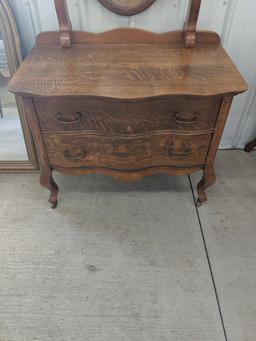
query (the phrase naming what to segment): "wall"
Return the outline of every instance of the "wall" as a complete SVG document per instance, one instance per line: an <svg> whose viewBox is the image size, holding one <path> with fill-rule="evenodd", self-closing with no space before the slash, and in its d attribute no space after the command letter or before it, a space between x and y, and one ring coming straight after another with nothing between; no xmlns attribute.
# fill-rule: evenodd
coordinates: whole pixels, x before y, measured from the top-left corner
<svg viewBox="0 0 256 341"><path fill-rule="evenodd" d="M255 61L256 49L256 35L254 27L256 8L256 0L202 0L202 8L199 20L199 29L215 30L221 35L224 46L249 84L250 90L246 93L237 97L234 102L232 109L221 143L221 148L240 148L256 134L256 65ZM98 32L122 26L138 27L158 32L181 29L186 11L188 0L158 0L149 10L136 16L128 18L119 16L107 10L96 0L68 0L71 17L74 29ZM46 30L54 30L58 28L53 0L10 0L17 18L21 35L24 54L26 54L33 45L36 34Z"/></svg>

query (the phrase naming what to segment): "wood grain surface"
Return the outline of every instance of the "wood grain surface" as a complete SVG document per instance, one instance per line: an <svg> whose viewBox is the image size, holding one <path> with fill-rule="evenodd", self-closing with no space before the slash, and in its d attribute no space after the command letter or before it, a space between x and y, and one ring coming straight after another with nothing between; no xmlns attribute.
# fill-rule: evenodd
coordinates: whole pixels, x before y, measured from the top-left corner
<svg viewBox="0 0 256 341"><path fill-rule="evenodd" d="M82 31L71 31L70 34L72 40L72 44L109 44L107 43L114 44L118 43L123 44L136 44L140 43L157 44L180 44L184 47L184 32L183 30L158 33L136 28L118 28L111 30L98 33ZM217 33L209 31L196 31L196 40L197 44L220 45L220 37ZM59 41L60 37L59 32L56 31L40 32L36 38L36 44L39 45L49 45L47 44L59 45Z"/></svg>
<svg viewBox="0 0 256 341"><path fill-rule="evenodd" d="M216 124L216 128L209 149L204 169L203 176L197 187L198 191L198 206L200 206L203 202L207 201L207 198L205 190L216 182L216 177L214 169L214 163L221 138L228 116L233 99L233 97L228 96L223 98L218 117Z"/></svg>
<svg viewBox="0 0 256 341"><path fill-rule="evenodd" d="M114 100L106 98L83 98L75 97L67 99L57 98L34 98L35 105L40 124L41 130L54 131L64 131L85 130L103 132L108 132L114 134L138 134L147 132L168 130L175 132L195 134L203 130L209 130L213 131L221 102L221 98L213 97L200 98L185 96L175 96L171 97L139 100Z"/></svg>
<svg viewBox="0 0 256 341"><path fill-rule="evenodd" d="M153 4L156 0L99 0L99 2L111 11L120 15L132 16L141 12L145 10ZM72 42L72 26L70 21L68 8L66 0L55 0L55 6L58 19L59 23L59 33L60 45L64 48L70 47ZM201 4L201 0L189 0L186 20L184 26L184 32L183 39L186 47L195 47L196 43L196 31L198 18Z"/></svg>
<svg viewBox="0 0 256 341"><path fill-rule="evenodd" d="M158 133L143 136L131 137L114 137L108 134L92 134L80 132L72 133L44 133L43 135L49 159L51 166L68 167L82 167L95 166L115 169L118 170L142 170L148 167L165 166L181 166L185 167L198 166L204 164L212 135L186 136Z"/></svg>
<svg viewBox="0 0 256 341"><path fill-rule="evenodd" d="M119 29L98 34L83 32L72 32L68 25L68 13L65 0L55 0L60 26L60 33L54 32L40 34L37 39L37 43L10 83L9 90L24 97L29 97L28 106L31 128L42 155L42 163L41 184L51 191L50 202L55 209L57 202L58 188L52 177L52 169L68 174L75 175L92 173L103 174L122 180L135 181L147 175L164 172L169 174L184 175L203 168L203 177L198 186L199 204L206 200L205 190L216 180L213 164L232 100L233 96L244 92L248 86L220 44L219 36L215 33L195 32L201 1L191 0L184 31L157 34L137 29Z"/></svg>
<svg viewBox="0 0 256 341"><path fill-rule="evenodd" d="M139 181L148 176L156 174L167 174L173 176L185 176L192 173L197 172L202 170L203 166L185 167L175 166L167 166L161 167L161 166L145 168L146 169L132 170L127 171L123 170L119 170L101 167L86 167L86 166L78 168L70 168L54 166L53 169L63 174L73 176L78 176L92 174L103 175L108 176L118 181L128 182L132 183L133 182Z"/></svg>
<svg viewBox="0 0 256 341"><path fill-rule="evenodd" d="M94 96L124 99L131 99L171 95L183 95L206 96L225 94L236 94L247 90L247 85L221 46L199 46L195 49L188 49L181 45L159 44L112 44L91 44L89 45L73 45L71 49L63 49L58 46L48 45L35 47L22 65L9 85L9 90L22 95L45 96L51 97L60 96Z"/></svg>

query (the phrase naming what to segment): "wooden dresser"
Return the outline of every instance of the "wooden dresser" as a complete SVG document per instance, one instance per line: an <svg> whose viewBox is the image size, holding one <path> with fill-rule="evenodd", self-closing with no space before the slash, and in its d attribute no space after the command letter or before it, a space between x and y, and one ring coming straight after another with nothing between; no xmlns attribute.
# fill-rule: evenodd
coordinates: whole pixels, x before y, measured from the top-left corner
<svg viewBox="0 0 256 341"><path fill-rule="evenodd" d="M78 175L93 173L109 175L119 180L134 181L155 173L164 173L183 176L198 171L203 171L203 176L198 186L198 205L207 200L205 189L215 182L214 161L233 97L247 89L247 85L220 44L220 38L216 33L195 31L201 0L190 0L184 31L179 31L157 34L137 29L120 29L96 34L92 33L72 31L65 0L55 0L60 27L60 32L46 32L38 35L36 44L9 84L9 90L24 98L27 118L31 128L41 161L41 170L40 183L51 191L49 201L54 209L57 205L58 187L51 176L54 169L65 174Z"/></svg>

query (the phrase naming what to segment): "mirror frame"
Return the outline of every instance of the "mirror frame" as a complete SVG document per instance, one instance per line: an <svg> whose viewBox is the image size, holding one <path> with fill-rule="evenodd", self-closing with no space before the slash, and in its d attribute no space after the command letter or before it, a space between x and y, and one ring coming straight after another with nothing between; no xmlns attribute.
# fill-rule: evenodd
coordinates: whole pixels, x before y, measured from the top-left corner
<svg viewBox="0 0 256 341"><path fill-rule="evenodd" d="M127 7L120 5L116 4L111 0L98 0L103 6L107 8L111 11L117 14L125 16L130 16L135 15L144 11L152 5L156 0L142 0L142 3L136 6Z"/></svg>
<svg viewBox="0 0 256 341"><path fill-rule="evenodd" d="M10 71L11 77L16 71L22 62L23 60L21 49L20 40L16 23L11 7L8 0L0 0L0 28L2 31L2 35L4 43ZM0 172L23 171L32 171L39 170L39 165L35 146L30 129L27 122L25 112L25 108L24 103L21 97L16 96L16 102L22 129L26 148L27 152L28 160L16 161L8 160L4 161L0 160Z"/></svg>

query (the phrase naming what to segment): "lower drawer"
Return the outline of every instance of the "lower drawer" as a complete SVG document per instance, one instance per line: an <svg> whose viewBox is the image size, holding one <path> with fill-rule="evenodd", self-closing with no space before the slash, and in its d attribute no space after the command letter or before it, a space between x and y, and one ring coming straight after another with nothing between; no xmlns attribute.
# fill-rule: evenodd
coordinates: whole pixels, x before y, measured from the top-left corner
<svg viewBox="0 0 256 341"><path fill-rule="evenodd" d="M116 137L105 135L82 133L44 133L44 139L49 159L51 166L62 167L105 167L113 169L126 170L135 170L158 166L177 166L182 167L195 166L204 164L211 139L212 134L191 136L185 135L177 135L160 133L147 135L136 137Z"/></svg>

